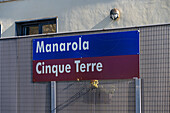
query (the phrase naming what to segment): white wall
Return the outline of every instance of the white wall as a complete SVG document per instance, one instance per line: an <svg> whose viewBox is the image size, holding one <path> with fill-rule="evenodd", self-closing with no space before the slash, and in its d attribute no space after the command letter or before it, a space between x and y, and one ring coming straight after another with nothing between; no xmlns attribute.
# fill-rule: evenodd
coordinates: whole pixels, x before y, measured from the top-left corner
<svg viewBox="0 0 170 113"><path fill-rule="evenodd" d="M170 11L170 0L21 0L19 1L3 3L0 3L0 21L2 28L2 37L7 37L15 35L15 21L27 19L42 18L52 16L58 16L59 22L59 32L76 31L82 30L101 29L113 28L124 27L136 26L156 24L161 24L170 23L170 17L169 19ZM117 21L112 21L109 17L109 13L112 8L118 8L121 13L121 18Z"/></svg>

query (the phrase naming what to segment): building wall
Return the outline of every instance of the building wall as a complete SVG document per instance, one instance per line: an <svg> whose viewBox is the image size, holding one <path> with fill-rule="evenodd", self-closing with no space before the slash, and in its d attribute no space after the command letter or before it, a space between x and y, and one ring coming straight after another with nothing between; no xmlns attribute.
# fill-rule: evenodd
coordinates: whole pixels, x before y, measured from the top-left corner
<svg viewBox="0 0 170 113"><path fill-rule="evenodd" d="M15 0L17 1L10 2L0 3L0 22L2 25L2 37L6 37L15 36L15 21L26 20L55 16L58 16L59 26L59 32L78 31L85 30L100 29L115 28L126 27L139 26L157 24L162 24L169 23L170 21L169 17L170 13L170 0L149 0L151 1L145 0L92 0L94 1L88 0L51 0ZM118 21L112 21L109 17L109 13L112 8L117 8L120 10L121 16Z"/></svg>

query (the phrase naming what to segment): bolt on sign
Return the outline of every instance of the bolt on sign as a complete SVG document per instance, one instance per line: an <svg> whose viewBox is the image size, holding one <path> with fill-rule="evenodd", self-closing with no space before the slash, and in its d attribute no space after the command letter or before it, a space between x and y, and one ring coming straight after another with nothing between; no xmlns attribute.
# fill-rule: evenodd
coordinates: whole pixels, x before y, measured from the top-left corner
<svg viewBox="0 0 170 113"><path fill-rule="evenodd" d="M83 35L71 36L59 37L47 38L33 39L33 82L57 81L63 81L86 80L91 80L95 79L99 80L106 79L130 79L134 77L139 77L139 31L129 31L125 32L107 33L97 34Z"/></svg>

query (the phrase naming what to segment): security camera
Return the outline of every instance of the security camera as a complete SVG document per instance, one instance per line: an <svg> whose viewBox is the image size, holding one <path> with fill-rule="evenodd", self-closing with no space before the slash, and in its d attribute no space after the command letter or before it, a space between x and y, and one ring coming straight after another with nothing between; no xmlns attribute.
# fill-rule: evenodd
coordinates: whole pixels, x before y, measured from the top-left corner
<svg viewBox="0 0 170 113"><path fill-rule="evenodd" d="M116 20L120 17L120 13L118 9L115 8L111 10L110 13L110 17L112 20Z"/></svg>

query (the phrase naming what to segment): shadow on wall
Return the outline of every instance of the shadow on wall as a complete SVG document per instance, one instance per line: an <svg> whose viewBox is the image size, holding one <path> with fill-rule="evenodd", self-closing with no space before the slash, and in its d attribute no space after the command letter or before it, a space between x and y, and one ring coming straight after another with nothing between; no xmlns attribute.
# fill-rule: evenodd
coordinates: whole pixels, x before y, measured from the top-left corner
<svg viewBox="0 0 170 113"><path fill-rule="evenodd" d="M135 107L136 109L135 102L135 98L136 100L135 95L135 83L133 82L129 82L128 91L128 99L127 97L128 101L128 113L136 112L135 111Z"/></svg>
<svg viewBox="0 0 170 113"><path fill-rule="evenodd" d="M75 7L79 6L83 6L87 5L85 6L90 5L94 5L102 3L102 4L105 3L103 4L108 3L116 2L119 0L84 0L86 1L82 0L77 0L79 1L75 0L70 1L71 5L69 6ZM67 2L65 2L62 0L65 4ZM66 1L67 1L68 0L66 0Z"/></svg>
<svg viewBox="0 0 170 113"><path fill-rule="evenodd" d="M49 83L45 83L47 84L46 88L46 92L45 97L46 97L45 102L45 110L47 113L51 112L51 93L49 95L49 92L51 92L51 85L50 83L52 82L47 82Z"/></svg>
<svg viewBox="0 0 170 113"><path fill-rule="evenodd" d="M111 16L108 16L105 18L100 22L90 29L99 29L104 28L102 29L108 28L109 28L109 27L112 23L116 24L117 21L113 21L110 17Z"/></svg>
<svg viewBox="0 0 170 113"><path fill-rule="evenodd" d="M6 37L15 36L15 24L12 24L10 27L3 32L2 33L2 37Z"/></svg>

